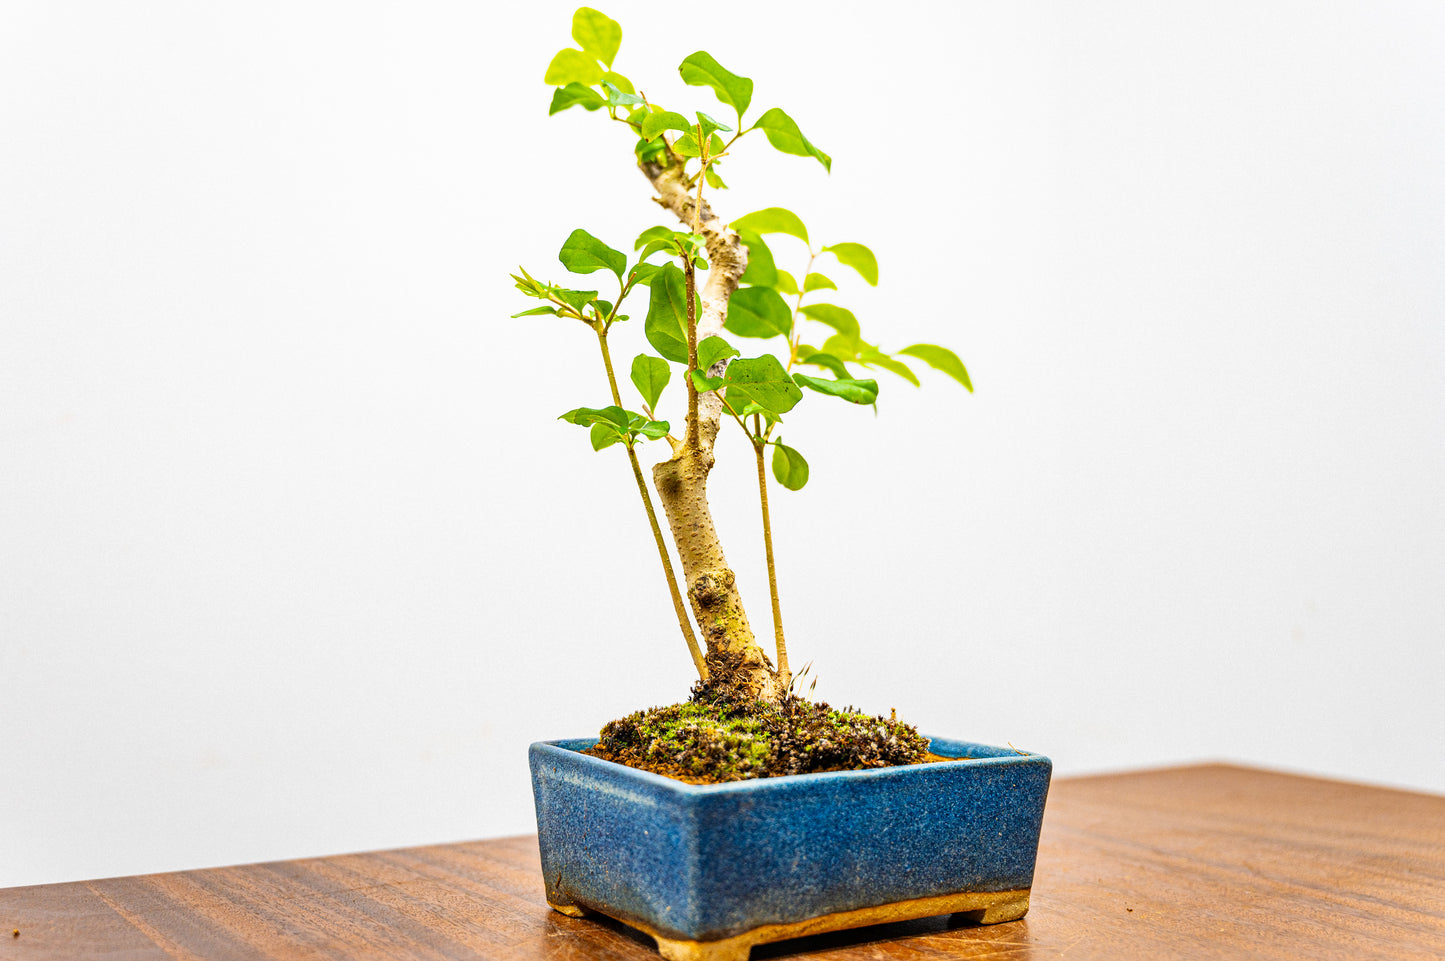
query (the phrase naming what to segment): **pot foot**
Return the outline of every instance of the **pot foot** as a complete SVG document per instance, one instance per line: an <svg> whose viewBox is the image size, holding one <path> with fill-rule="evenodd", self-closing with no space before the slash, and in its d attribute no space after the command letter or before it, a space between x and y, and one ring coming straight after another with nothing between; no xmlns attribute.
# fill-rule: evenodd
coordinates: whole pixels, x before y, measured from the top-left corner
<svg viewBox="0 0 1445 961"><path fill-rule="evenodd" d="M749 961L749 955L753 942L746 934L738 937L717 941L705 942L672 940L660 937L655 938L659 953L667 961Z"/></svg>
<svg viewBox="0 0 1445 961"><path fill-rule="evenodd" d="M578 905L570 903L561 903L553 902L549 900L548 904L554 911L570 917L581 918L589 914L584 908Z"/></svg>
<svg viewBox="0 0 1445 961"><path fill-rule="evenodd" d="M748 961L752 945L860 927L948 914L971 923L989 925L1017 920L1025 916L1029 908L1029 889L1001 892L970 892L908 900L820 916L797 922L763 925L724 939L702 941L668 938L643 922L633 919L618 919L654 937L660 956L668 961ZM607 914L577 905L550 903L555 910L576 918L594 913Z"/></svg>
<svg viewBox="0 0 1445 961"><path fill-rule="evenodd" d="M981 909L953 912L953 916L978 924L985 925L1004 923L1020 919L1026 915L1030 905L1028 891L1022 897L994 904Z"/></svg>

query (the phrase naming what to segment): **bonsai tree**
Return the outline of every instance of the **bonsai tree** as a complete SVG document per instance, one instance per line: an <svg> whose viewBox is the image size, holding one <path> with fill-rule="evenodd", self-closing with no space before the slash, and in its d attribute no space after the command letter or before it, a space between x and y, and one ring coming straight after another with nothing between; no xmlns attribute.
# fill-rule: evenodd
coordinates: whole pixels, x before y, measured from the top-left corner
<svg viewBox="0 0 1445 961"><path fill-rule="evenodd" d="M780 435L785 416L811 394L862 407L875 407L880 386L869 374L882 369L918 387L919 379L905 357L941 371L972 391L968 373L956 353L935 344L914 344L889 352L863 339L856 316L830 299L839 286L826 271L844 267L872 286L879 282L878 264L872 250L858 242L815 245L802 219L781 205L731 217L714 209L712 198L727 188L719 171L738 149L762 144L831 169L831 158L804 136L794 118L778 107L751 113L754 84L701 50L683 58L678 71L686 85L710 88L723 120L702 111L682 113L655 102L613 67L623 37L620 25L595 9L581 7L571 20L574 46L559 50L546 69L544 81L554 87L549 114L575 108L604 115L626 132L635 163L674 224L648 227L635 238L632 256L577 227L562 244L558 259L567 271L588 281L544 282L523 268L513 277L520 292L544 303L513 316L548 315L580 323L594 334L607 384L601 404L570 409L560 419L587 428L594 450L624 450L651 531L682 636L704 686L753 701L777 702L789 696L793 681L783 627L770 515L768 472L783 489L798 491L809 481L808 461ZM775 661L760 646L709 509L707 488L720 429L741 429L755 454L762 541L769 584ZM652 352L637 353L626 370L633 392L624 396L610 347L612 330L642 308L639 288L647 289L643 331ZM796 274L780 268L765 237L794 237L808 248ZM666 441L668 454L652 467L650 491L637 449L648 442ZM654 504L655 489L682 571L678 578ZM664 393L680 413L661 419ZM763 353L736 346L761 340Z"/></svg>

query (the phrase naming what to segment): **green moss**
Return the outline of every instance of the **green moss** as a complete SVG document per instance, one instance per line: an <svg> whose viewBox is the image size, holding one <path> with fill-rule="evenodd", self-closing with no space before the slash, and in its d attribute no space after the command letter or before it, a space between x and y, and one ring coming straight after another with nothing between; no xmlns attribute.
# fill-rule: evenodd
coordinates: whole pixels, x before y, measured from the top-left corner
<svg viewBox="0 0 1445 961"><path fill-rule="evenodd" d="M831 770L860 769L916 763L926 759L927 741L910 725L846 708L842 710L790 695L779 703L742 700L734 693L699 686L687 702L640 711L606 724L594 753L615 761L691 780L718 782Z"/></svg>

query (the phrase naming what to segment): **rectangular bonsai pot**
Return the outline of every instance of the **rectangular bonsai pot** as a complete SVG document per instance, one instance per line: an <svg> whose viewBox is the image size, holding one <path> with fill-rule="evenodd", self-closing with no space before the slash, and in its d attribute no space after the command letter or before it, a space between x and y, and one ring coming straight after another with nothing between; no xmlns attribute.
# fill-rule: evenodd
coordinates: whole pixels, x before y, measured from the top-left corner
<svg viewBox="0 0 1445 961"><path fill-rule="evenodd" d="M1047 757L934 737L930 750L960 760L857 771L830 772L697 786L582 754L596 739L534 742L529 751L547 901L558 911L576 916L592 910L651 933L665 958L746 959L751 944L888 921L963 912L984 923L1015 920L1026 912L1052 764Z"/></svg>

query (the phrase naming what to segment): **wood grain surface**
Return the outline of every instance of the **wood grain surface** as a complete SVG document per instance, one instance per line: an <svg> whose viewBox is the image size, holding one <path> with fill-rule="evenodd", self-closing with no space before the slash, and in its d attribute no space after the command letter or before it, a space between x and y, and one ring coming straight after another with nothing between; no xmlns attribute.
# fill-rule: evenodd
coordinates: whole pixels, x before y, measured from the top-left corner
<svg viewBox="0 0 1445 961"><path fill-rule="evenodd" d="M757 946L753 959L794 956L827 961L851 959L1284 959L1445 959L1445 798L1225 766L1194 767L1056 781L1049 800L1030 914L1024 920L981 928L943 917ZM567 918L546 908L535 838L525 837L216 869L0 890L0 961L212 959L559 959L657 959L650 937L616 923Z"/></svg>

